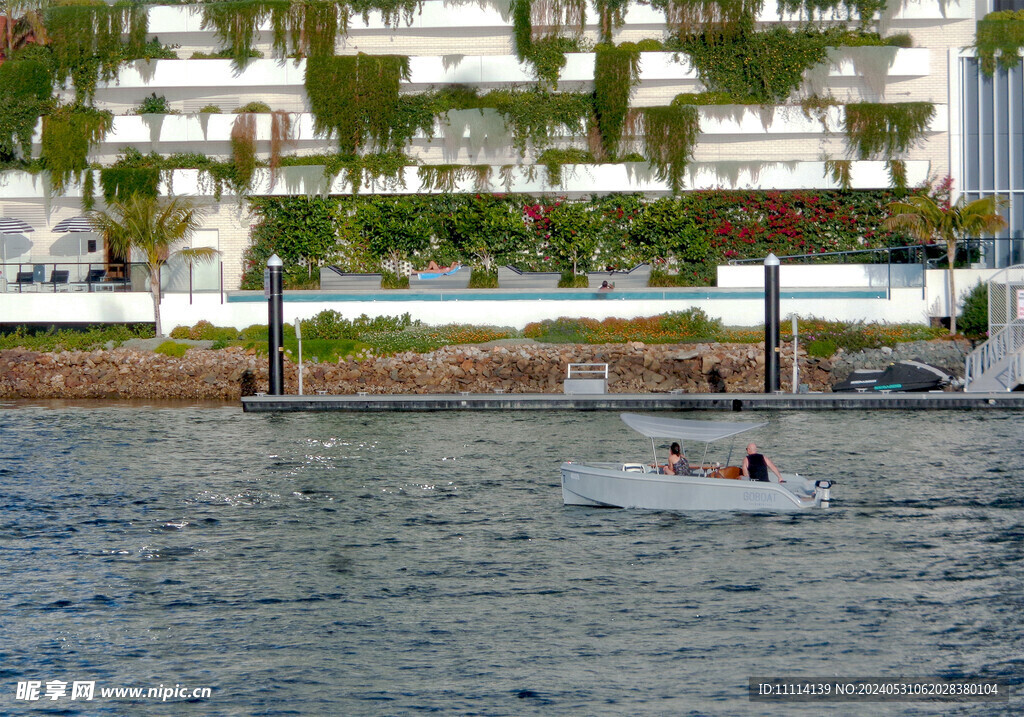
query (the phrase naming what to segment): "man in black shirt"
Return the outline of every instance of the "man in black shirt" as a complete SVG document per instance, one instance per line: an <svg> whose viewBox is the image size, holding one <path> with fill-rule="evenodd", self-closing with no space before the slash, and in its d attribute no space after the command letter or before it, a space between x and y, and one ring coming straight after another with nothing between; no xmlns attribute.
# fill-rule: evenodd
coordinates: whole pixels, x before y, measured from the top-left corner
<svg viewBox="0 0 1024 717"><path fill-rule="evenodd" d="M782 475L772 461L759 453L756 444L750 443L747 447L747 455L744 459L741 467L742 475L750 480L756 481L769 482L768 471L770 470L777 476L778 482L783 483Z"/></svg>

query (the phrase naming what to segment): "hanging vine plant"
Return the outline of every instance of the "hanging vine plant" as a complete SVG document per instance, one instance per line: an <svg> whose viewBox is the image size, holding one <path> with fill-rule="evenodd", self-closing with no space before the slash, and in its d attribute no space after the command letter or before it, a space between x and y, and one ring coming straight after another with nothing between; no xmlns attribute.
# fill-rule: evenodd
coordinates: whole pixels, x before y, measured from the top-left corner
<svg viewBox="0 0 1024 717"><path fill-rule="evenodd" d="M836 182L843 191L849 191L852 187L852 160L847 159L845 160L825 159L825 166L826 174L831 177L834 182Z"/></svg>
<svg viewBox="0 0 1024 717"><path fill-rule="evenodd" d="M81 205L84 211L88 212L93 210L95 205L95 167L89 167L83 173Z"/></svg>
<svg viewBox="0 0 1024 717"><path fill-rule="evenodd" d="M339 154L283 157L280 166L321 166L325 184L329 188L338 176L350 186L353 194L358 194L366 181L381 188L394 191L405 188L404 171L406 167L416 163L400 152L369 154L360 156Z"/></svg>
<svg viewBox="0 0 1024 717"><path fill-rule="evenodd" d="M923 136L935 112L934 104L928 102L882 104L872 103L848 103L845 108L844 128L851 152L856 154L859 159L868 159L874 157L893 158L910 150Z"/></svg>
<svg viewBox="0 0 1024 717"><path fill-rule="evenodd" d="M567 63L566 53L579 51L581 47L577 39L555 35L548 35L533 41L526 59L533 67L534 72L539 82L545 87L556 88L561 71Z"/></svg>
<svg viewBox="0 0 1024 717"><path fill-rule="evenodd" d="M421 0L350 0L349 4L354 12L360 14L366 22L369 17L369 13L374 10L380 13L384 26L395 27L403 20L407 25L411 24L414 14L421 6Z"/></svg>
<svg viewBox="0 0 1024 717"><path fill-rule="evenodd" d="M314 131L323 136L337 136L340 153L353 155L369 141L382 151L398 150L411 138L412 129L400 122L399 104L399 85L401 80L409 78L409 62L406 56L374 56L362 54L354 56L338 56L311 58L307 63L305 85L314 119Z"/></svg>
<svg viewBox="0 0 1024 717"><path fill-rule="evenodd" d="M1016 66L1020 60L1021 51L1024 47L1024 9L1015 11L1003 11L990 13L977 22L975 48L983 71L988 77L993 75L997 65L1002 69L1008 70Z"/></svg>
<svg viewBox="0 0 1024 717"><path fill-rule="evenodd" d="M315 132L328 138L336 137L342 154L354 154L361 143L360 120L360 109L354 101L357 95L357 70L358 56L310 58L306 65L305 88L312 112Z"/></svg>
<svg viewBox="0 0 1024 717"><path fill-rule="evenodd" d="M664 12L667 24L674 33L682 37L697 34L705 35L712 43L718 39L729 39L748 31L748 25L763 7L764 0L651 0L651 6Z"/></svg>
<svg viewBox="0 0 1024 717"><path fill-rule="evenodd" d="M585 27L586 13L586 0L513 0L511 7L515 52L520 61L532 64L538 80L550 87L556 87L560 71L566 64L566 53L585 49L579 38ZM568 30L572 36L562 35L563 30Z"/></svg>
<svg viewBox="0 0 1024 717"><path fill-rule="evenodd" d="M655 170L659 180L669 182L674 193L680 190L684 171L691 158L700 133L699 118L696 106L673 103L669 106L649 107L642 110L644 127L644 153L647 160Z"/></svg>
<svg viewBox="0 0 1024 717"><path fill-rule="evenodd" d="M236 188L240 194L247 193L251 186L257 162L255 149L256 135L256 115L251 113L242 113L237 115L232 127L230 138Z"/></svg>
<svg viewBox="0 0 1024 717"><path fill-rule="evenodd" d="M24 158L30 158L33 134L39 116L47 111L52 103L52 84L49 72L42 63L32 60L12 60L0 64L0 161L13 161L18 153Z"/></svg>
<svg viewBox="0 0 1024 717"><path fill-rule="evenodd" d="M761 32L755 31L753 17L746 16L733 23L733 30L728 34L711 30L680 37L676 47L689 55L701 81L709 91L727 93L743 104L761 104L780 103L802 84L807 69L826 60L828 43L835 42L834 33L820 32L811 27L795 30L780 26Z"/></svg>
<svg viewBox="0 0 1024 717"><path fill-rule="evenodd" d="M108 5L101 0L83 0L82 4L52 5L44 12L51 56L50 63L53 80L63 87L70 78L74 86L77 103L91 103L99 79L109 81L115 78L122 62L144 55L148 28L148 10L141 4L126 4Z"/></svg>
<svg viewBox="0 0 1024 717"><path fill-rule="evenodd" d="M624 26L625 14L629 4L629 0L593 0L598 15L599 25L599 35L601 42L610 44L613 40L613 31Z"/></svg>
<svg viewBox="0 0 1024 717"><path fill-rule="evenodd" d="M400 81L410 79L409 59L405 56L389 55L371 55L359 54L357 66L357 95L356 100L362 111L362 122L366 139L372 141L379 153L400 148L408 138L397 136L396 125Z"/></svg>
<svg viewBox="0 0 1024 717"><path fill-rule="evenodd" d="M50 187L55 194L62 194L71 178L80 178L82 172L88 169L87 155L91 148L101 142L113 124L113 116L110 112L76 106L64 106L43 117L41 145L41 156L43 164L50 173Z"/></svg>
<svg viewBox="0 0 1024 717"><path fill-rule="evenodd" d="M516 55L520 62L526 61L532 49L533 39L532 13L531 0L512 0L511 10L513 25L513 38Z"/></svg>
<svg viewBox="0 0 1024 717"><path fill-rule="evenodd" d="M640 52L636 45L628 42L617 47L597 46L595 56L594 83L594 112L602 140L602 146L606 155L610 157L617 156L632 91L640 82L639 71Z"/></svg>
<svg viewBox="0 0 1024 717"><path fill-rule="evenodd" d="M268 14L266 3L259 0L228 1L205 3L201 6L203 15L201 29L213 29L219 40L228 47L230 56L237 68L243 68L256 51L253 46L256 37L258 25L264 21ZM279 37L283 41L285 32L278 33L279 25L275 22L274 42L276 50Z"/></svg>
<svg viewBox="0 0 1024 717"><path fill-rule="evenodd" d="M548 183L553 186L562 186L562 166L566 164L595 164L595 157L588 151L576 148L567 148L565 149L548 149L539 155L536 164L546 167Z"/></svg>
<svg viewBox="0 0 1024 717"><path fill-rule="evenodd" d="M109 203L115 200L124 200L134 194L139 194L151 197L156 197L158 192L160 173L159 169L152 167L130 167L113 166L100 168L100 183L105 202Z"/></svg>
<svg viewBox="0 0 1024 717"><path fill-rule="evenodd" d="M345 5L328 0L315 0L303 2L293 2L288 9L287 18L290 24L288 28L293 53L303 56L327 56L335 54L338 37L347 34L350 17L350 11ZM283 45L278 39L281 30L281 13L275 16L275 38L274 47L282 56L286 51Z"/></svg>
<svg viewBox="0 0 1024 717"><path fill-rule="evenodd" d="M492 188L491 178L492 168L488 165L449 165L424 165L417 168L421 191L434 191L442 193L453 193L461 182L467 179L473 179L475 192L490 192Z"/></svg>
<svg viewBox="0 0 1024 717"><path fill-rule="evenodd" d="M537 90L520 91L501 89L491 91L479 99L478 107L490 107L501 113L512 132L514 145L523 156L529 143L538 148L546 147L551 136L562 131L575 135L582 135L593 112L592 96L584 93L548 93Z"/></svg>
<svg viewBox="0 0 1024 717"><path fill-rule="evenodd" d="M889 175L891 186L895 189L898 196L905 194L908 187L907 170L905 161L900 159L892 159L887 161L887 171Z"/></svg>
<svg viewBox="0 0 1024 717"><path fill-rule="evenodd" d="M282 151L291 142L291 114L283 110L278 110L271 113L271 125L269 165L271 172L271 186L276 179L276 174L281 162Z"/></svg>
<svg viewBox="0 0 1024 717"><path fill-rule="evenodd" d="M226 0L203 3L202 29L213 29L221 42L226 45L235 66L242 69L252 57L259 55L253 46L259 34L258 26L269 20L272 30L271 45L276 56L284 57L291 53L309 57L333 55L339 35L346 34L351 13L349 5L325 0L313 0L306 2L291 2L287 0Z"/></svg>
<svg viewBox="0 0 1024 717"><path fill-rule="evenodd" d="M834 16L844 11L848 17L855 13L859 16L859 24L863 27L870 25L873 21L876 14L884 12L887 4L886 0L777 0L777 6L779 14L788 13L799 13L813 21L816 15L822 20L827 20L830 14Z"/></svg>
<svg viewBox="0 0 1024 717"><path fill-rule="evenodd" d="M244 67L252 56L256 56L254 45L259 35L259 26L268 20L272 29L271 44L276 57L285 57L292 54L307 57L330 56L334 54L338 40L346 34L353 14L361 14L365 21L371 11L379 11L386 26L396 26L402 18L410 24L414 13L420 6L420 0L351 0L347 2L336 2L332 0L219 0L203 3L203 29L214 29L221 42L227 46L236 67Z"/></svg>

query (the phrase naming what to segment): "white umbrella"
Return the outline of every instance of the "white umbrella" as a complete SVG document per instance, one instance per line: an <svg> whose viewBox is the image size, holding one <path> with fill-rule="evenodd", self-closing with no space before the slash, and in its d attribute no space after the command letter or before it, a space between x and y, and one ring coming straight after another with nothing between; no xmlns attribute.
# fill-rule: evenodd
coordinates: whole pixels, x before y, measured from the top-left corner
<svg viewBox="0 0 1024 717"><path fill-rule="evenodd" d="M56 233L89 233L97 231L89 217L83 216L79 216L62 220L51 230ZM78 242L78 273L80 278L81 272L81 241Z"/></svg>
<svg viewBox="0 0 1024 717"><path fill-rule="evenodd" d="M5 263L6 259L4 254L5 240L7 234L20 234L29 233L34 231L33 227L22 220L8 217L0 217L0 264Z"/></svg>
<svg viewBox="0 0 1024 717"><path fill-rule="evenodd" d="M56 225L51 231L58 233L75 232L92 232L96 231L95 227L89 217L80 216L63 220Z"/></svg>

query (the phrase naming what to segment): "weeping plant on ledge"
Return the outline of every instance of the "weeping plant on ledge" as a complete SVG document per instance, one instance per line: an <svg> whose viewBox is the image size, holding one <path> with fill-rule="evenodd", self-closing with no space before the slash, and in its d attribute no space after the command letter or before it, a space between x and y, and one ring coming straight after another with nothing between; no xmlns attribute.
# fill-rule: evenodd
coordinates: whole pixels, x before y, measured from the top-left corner
<svg viewBox="0 0 1024 717"><path fill-rule="evenodd" d="M44 165L50 172L50 189L56 194L62 194L72 179L79 180L89 166L87 156L91 148L100 143L113 126L113 116L110 112L82 106L63 106L42 117L41 155Z"/></svg>
<svg viewBox="0 0 1024 717"><path fill-rule="evenodd" d="M594 109L604 151L607 156L613 157L617 155L633 89L639 84L639 73L640 51L634 43L625 43L617 47L598 46L595 56L594 85Z"/></svg>
<svg viewBox="0 0 1024 717"><path fill-rule="evenodd" d="M232 150L232 161L235 173L236 188L239 193L247 193L251 188L257 161L255 148L256 138L256 114L245 112L237 115L232 127L230 138L230 142Z"/></svg>
<svg viewBox="0 0 1024 717"><path fill-rule="evenodd" d="M202 210L185 197L158 198L142 193L134 193L126 198L111 202L106 209L92 212L88 215L113 255L129 259L133 251L144 255L149 269L150 289L153 300L156 337L163 337L160 313L161 291L161 270L170 259L177 256L200 262L211 261L220 253L210 247L174 249L177 244L188 243L202 223Z"/></svg>

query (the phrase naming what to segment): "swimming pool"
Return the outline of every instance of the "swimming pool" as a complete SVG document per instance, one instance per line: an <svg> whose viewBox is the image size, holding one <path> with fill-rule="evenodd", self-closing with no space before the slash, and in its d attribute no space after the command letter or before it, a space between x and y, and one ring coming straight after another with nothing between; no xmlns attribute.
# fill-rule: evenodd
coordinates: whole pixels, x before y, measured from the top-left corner
<svg viewBox="0 0 1024 717"><path fill-rule="evenodd" d="M283 298L284 302L448 302L471 301L573 301L588 300L603 301L724 300L764 300L764 290L753 288L688 287L682 288L623 290L608 292L575 289L555 290L527 290L459 289L444 291L390 290L355 292L285 291ZM855 289L796 288L781 290L780 299L814 300L819 299L887 299L885 289L861 288ZM267 302L262 291L230 292L227 297L228 303Z"/></svg>

